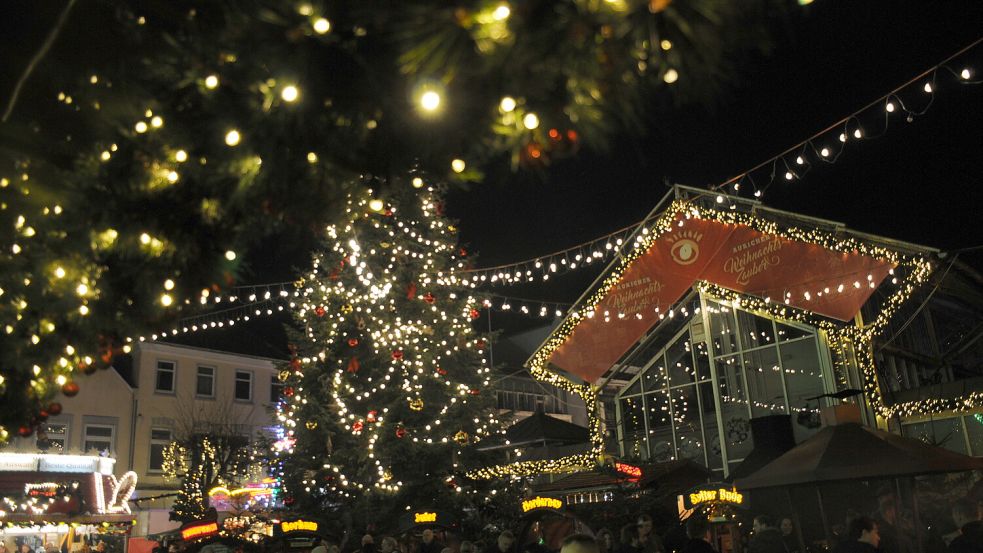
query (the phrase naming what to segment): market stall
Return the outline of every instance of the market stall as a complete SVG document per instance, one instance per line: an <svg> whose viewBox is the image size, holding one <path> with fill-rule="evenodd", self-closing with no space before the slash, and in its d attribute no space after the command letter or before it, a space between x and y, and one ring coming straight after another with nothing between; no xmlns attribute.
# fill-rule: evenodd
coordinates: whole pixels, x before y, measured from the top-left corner
<svg viewBox="0 0 983 553"><path fill-rule="evenodd" d="M677 503L680 522L685 523L691 516L702 516L710 522L711 542L715 549L721 553L739 553L743 550L742 543L743 534L744 494L732 485L723 483L710 483L694 487L677 497Z"/></svg>
<svg viewBox="0 0 983 553"><path fill-rule="evenodd" d="M95 550L121 553L126 549L125 538L135 521L130 511L129 500L136 488L137 476L131 470L118 480L113 473L115 459L97 456L22 453L0 453L0 538L10 551L25 543L33 550L54 549L71 552L80 550L85 543Z"/></svg>
<svg viewBox="0 0 983 553"><path fill-rule="evenodd" d="M553 497L537 496L523 499L521 504L522 516L519 522L519 531L517 535L518 551L544 551L558 551L563 540L566 536L577 533L593 533L587 524L566 508L565 502L561 499Z"/></svg>
<svg viewBox="0 0 983 553"><path fill-rule="evenodd" d="M329 532L326 525L323 521L307 517L275 522L272 526L272 536L266 541L265 551L279 551L304 552L309 551L318 545L321 539L338 544L338 537Z"/></svg>

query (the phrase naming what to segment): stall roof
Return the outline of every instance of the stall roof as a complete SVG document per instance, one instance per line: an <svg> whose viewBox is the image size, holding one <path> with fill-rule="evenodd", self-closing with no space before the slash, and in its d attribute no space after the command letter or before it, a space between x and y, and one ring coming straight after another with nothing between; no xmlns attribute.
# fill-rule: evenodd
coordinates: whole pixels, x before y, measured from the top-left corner
<svg viewBox="0 0 983 553"><path fill-rule="evenodd" d="M644 488L655 485L660 489L675 491L691 488L695 485L706 481L710 473L705 467L688 459L641 465L641 475L637 482L638 486ZM616 472L596 471L578 472L551 482L535 486L535 490L540 493L574 492L609 488L629 482L631 477L626 474Z"/></svg>
<svg viewBox="0 0 983 553"><path fill-rule="evenodd" d="M957 453L913 439L866 427L856 423L845 423L827 427L746 478L737 479L734 484L741 489L748 489L795 485L842 480L858 480L922 475L983 469L983 458L971 457Z"/></svg>
<svg viewBox="0 0 983 553"><path fill-rule="evenodd" d="M938 254L937 250L849 230L843 224L768 208L755 201L677 185L656 207L625 245L620 253L570 310L566 319L550 335L526 363L534 369L548 365L551 371L569 374L584 382L595 382L694 285L705 283L764 300L774 301L836 321L850 321L902 259L922 278L927 270L923 257ZM821 293L831 288L837 292Z"/></svg>
<svg viewBox="0 0 983 553"><path fill-rule="evenodd" d="M589 443L589 430L585 427L577 425L549 415L541 410L536 410L533 414L509 427L506 431L506 437L512 446L530 443Z"/></svg>

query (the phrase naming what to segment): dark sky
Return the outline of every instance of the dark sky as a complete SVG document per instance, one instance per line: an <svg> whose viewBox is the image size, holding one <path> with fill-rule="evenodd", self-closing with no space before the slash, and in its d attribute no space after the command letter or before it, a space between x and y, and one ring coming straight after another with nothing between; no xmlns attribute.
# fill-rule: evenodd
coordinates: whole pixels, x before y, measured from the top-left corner
<svg viewBox="0 0 983 553"><path fill-rule="evenodd" d="M461 236L470 251L478 253L481 266L521 260L571 246L640 220L667 191L666 182L703 187L718 184L774 156L872 101L979 38L983 29L983 3L976 0L929 2L873 0L816 0L811 6L793 8L785 20L774 22L775 44L771 54L750 59L740 67L740 77L714 106L692 105L656 111L644 136L622 137L608 154L583 153L556 163L541 175L492 171L488 179L465 192L455 192L448 200L448 214L460 220ZM983 172L983 86L963 86L943 70L937 79L935 100L926 113L908 124L902 115L891 116L888 130L881 138L851 143L835 165L816 166L804 179L789 184L779 178L762 199L767 205L846 223L850 228L947 250L983 245L981 176ZM572 302L596 275L576 274L549 284L496 290L504 294ZM263 259L252 261L257 282L282 278L286 268L297 264L296 255L271 249ZM920 81L899 93L902 100L915 110L924 108L928 100ZM983 77L983 47L977 47L950 65L958 72L965 64ZM262 341L282 351L282 338L260 326L242 330L252 342ZM884 112L877 106L858 120L870 133L883 127ZM495 314L494 322L515 329L531 324ZM980 254L965 255L966 260L981 270ZM203 346L220 336L196 336ZM755 173L756 180L767 183L767 171ZM21 43L17 49L33 50Z"/></svg>

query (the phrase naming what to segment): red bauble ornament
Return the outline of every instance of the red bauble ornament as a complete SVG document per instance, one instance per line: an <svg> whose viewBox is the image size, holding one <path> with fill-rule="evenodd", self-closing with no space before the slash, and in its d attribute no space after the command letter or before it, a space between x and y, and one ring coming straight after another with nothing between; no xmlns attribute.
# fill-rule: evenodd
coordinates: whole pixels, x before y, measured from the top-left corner
<svg viewBox="0 0 983 553"><path fill-rule="evenodd" d="M350 338L347 343L351 347L355 347L358 345L359 341L357 338Z"/></svg>
<svg viewBox="0 0 983 553"><path fill-rule="evenodd" d="M360 433L362 430L364 425L362 421L357 421L353 423L352 428L353 433Z"/></svg>
<svg viewBox="0 0 983 553"><path fill-rule="evenodd" d="M442 367L438 367L437 366L436 371L439 375L444 376L447 374L447 371L441 368Z"/></svg>
<svg viewBox="0 0 983 553"><path fill-rule="evenodd" d="M18 435L25 438L31 436L33 433L33 428L29 426L21 426L18 430Z"/></svg>
<svg viewBox="0 0 983 553"><path fill-rule="evenodd" d="M417 289L415 282L412 282L408 285L406 295L407 299L411 300L415 298Z"/></svg>
<svg viewBox="0 0 983 553"><path fill-rule="evenodd" d="M481 349L485 348L487 344L485 340L483 339L478 339L475 344L477 348Z"/></svg>
<svg viewBox="0 0 983 553"><path fill-rule="evenodd" d="M49 413L45 410L40 410L37 416L37 419L42 422L47 420L49 417Z"/></svg>
<svg viewBox="0 0 983 553"><path fill-rule="evenodd" d="M387 209L384 214L385 214L386 217L390 217L393 216L393 212L391 209Z"/></svg>
<svg viewBox="0 0 983 553"><path fill-rule="evenodd" d="M314 309L315 313L318 317L324 317L326 313L326 311L321 305Z"/></svg>
<svg viewBox="0 0 983 553"><path fill-rule="evenodd" d="M295 371L299 371L302 367L302 363L300 359L295 357L295 358L291 359L290 364L291 369Z"/></svg>
<svg viewBox="0 0 983 553"><path fill-rule="evenodd" d="M54 415L59 415L62 411L62 406L59 402L54 402L49 404L47 410L49 414Z"/></svg>
<svg viewBox="0 0 983 553"><path fill-rule="evenodd" d="M403 354L402 350L394 350L392 353L392 358L395 360L400 360L403 358Z"/></svg>
<svg viewBox="0 0 983 553"><path fill-rule="evenodd" d="M469 390L470 395L471 395L475 396L480 395L481 391L479 390L481 389L473 388Z"/></svg>
<svg viewBox="0 0 983 553"><path fill-rule="evenodd" d="M396 428L395 432L395 436L400 439L404 438L406 436L407 432L405 428L401 426L400 426Z"/></svg>
<svg viewBox="0 0 983 553"><path fill-rule="evenodd" d="M435 298L432 294L428 292L427 294L423 296L423 300L427 303L429 304L433 304L435 300Z"/></svg>
<svg viewBox="0 0 983 553"><path fill-rule="evenodd" d="M435 213L438 215L444 215L445 206L443 201L436 203L435 209Z"/></svg>
<svg viewBox="0 0 983 553"><path fill-rule="evenodd" d="M463 257L467 256L467 252L468 253L465 248L463 248L463 247L459 249L459 256Z"/></svg>
<svg viewBox="0 0 983 553"><path fill-rule="evenodd" d="M73 397L79 393L80 389L79 385L72 381L69 381L64 384L61 389L63 394L69 397Z"/></svg>
<svg viewBox="0 0 983 553"><path fill-rule="evenodd" d="M289 387L285 387L283 391L284 395L288 397L292 397L295 393L295 389L293 387L287 386Z"/></svg>
<svg viewBox="0 0 983 553"><path fill-rule="evenodd" d="M470 316L472 319L476 319L480 316L480 312L478 309L472 308L470 311Z"/></svg>
<svg viewBox="0 0 983 553"><path fill-rule="evenodd" d="M356 373L360 370L360 365L358 359L354 357L350 359L347 367L347 371L351 373Z"/></svg>
<svg viewBox="0 0 983 553"><path fill-rule="evenodd" d="M373 410L368 412L366 419L369 423L373 423L377 422L377 411Z"/></svg>

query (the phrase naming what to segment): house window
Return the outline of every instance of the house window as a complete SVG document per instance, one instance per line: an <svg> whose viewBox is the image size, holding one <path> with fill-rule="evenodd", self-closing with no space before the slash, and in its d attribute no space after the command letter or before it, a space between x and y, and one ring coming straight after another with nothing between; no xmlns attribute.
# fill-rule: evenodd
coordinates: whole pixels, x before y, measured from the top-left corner
<svg viewBox="0 0 983 553"><path fill-rule="evenodd" d="M96 451L100 454L111 454L114 450L114 437L115 429L112 425L94 424L86 424L84 428L83 447L84 452Z"/></svg>
<svg viewBox="0 0 983 553"><path fill-rule="evenodd" d="M68 446L68 423L59 423L49 422L45 424L47 437L51 444L50 450L49 451L54 453L66 451Z"/></svg>
<svg viewBox="0 0 983 553"><path fill-rule="evenodd" d="M171 361L166 361L158 360L157 364L155 384L155 391L159 393L175 393L175 382L176 364Z"/></svg>
<svg viewBox="0 0 983 553"><path fill-rule="evenodd" d="M270 403L277 403L281 398L283 394L284 383L279 379L278 375L271 375L271 384Z"/></svg>
<svg viewBox="0 0 983 553"><path fill-rule="evenodd" d="M235 370L234 399L238 401L252 401L252 372L243 370Z"/></svg>
<svg viewBox="0 0 983 553"><path fill-rule="evenodd" d="M172 441L172 430L163 428L152 428L151 432L150 451L148 472L155 473L163 472L164 452L166 448Z"/></svg>
<svg viewBox="0 0 983 553"><path fill-rule="evenodd" d="M215 367L198 366L197 370L196 389L196 397L213 398L215 395Z"/></svg>

